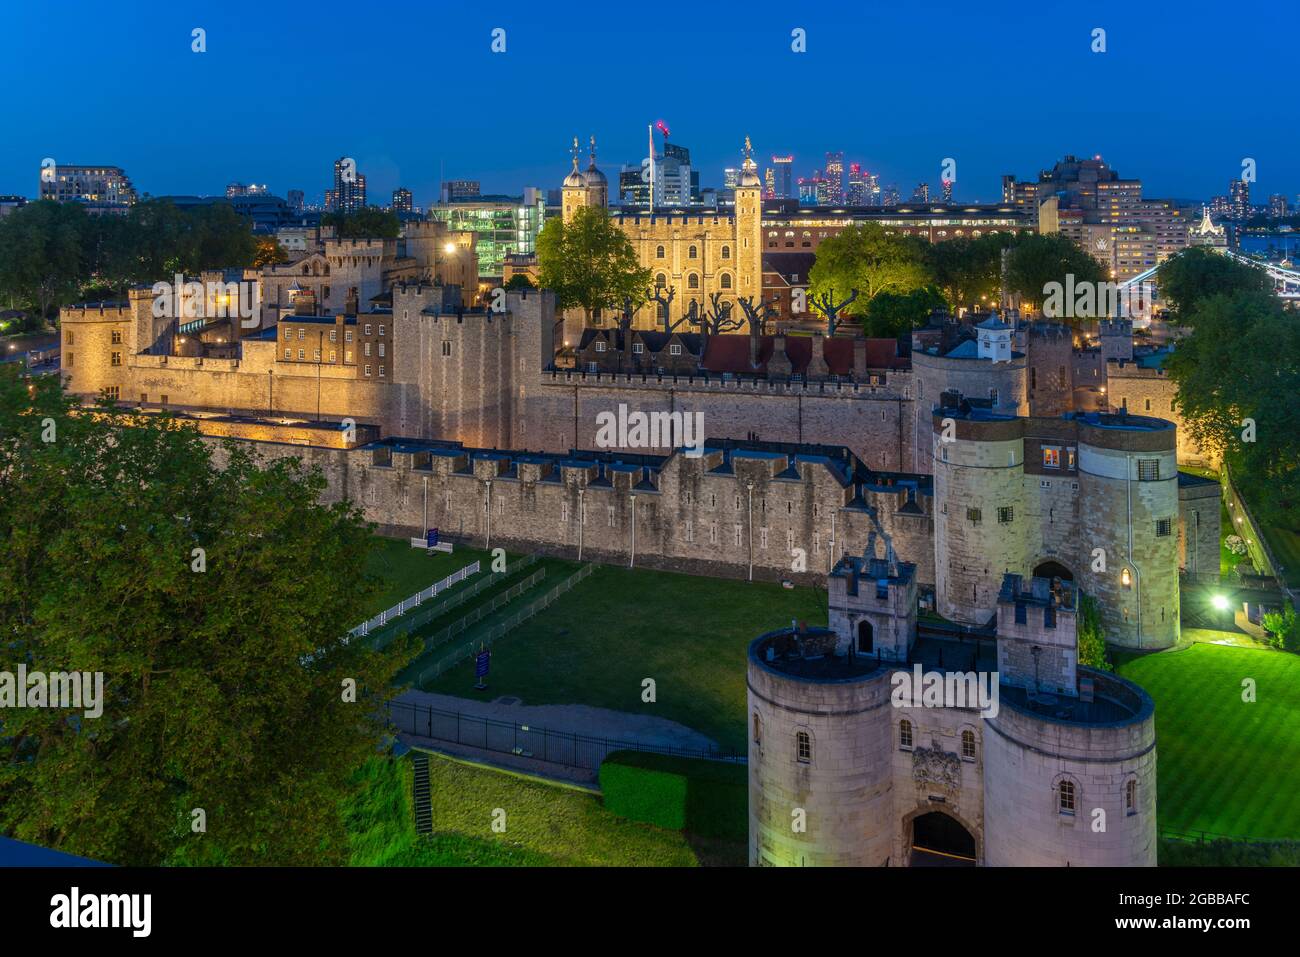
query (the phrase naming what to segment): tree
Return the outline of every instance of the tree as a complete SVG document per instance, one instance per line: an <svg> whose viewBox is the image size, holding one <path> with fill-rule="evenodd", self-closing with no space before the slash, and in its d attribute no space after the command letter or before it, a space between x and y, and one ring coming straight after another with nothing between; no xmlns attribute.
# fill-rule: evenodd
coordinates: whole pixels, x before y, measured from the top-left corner
<svg viewBox="0 0 1300 957"><path fill-rule="evenodd" d="M692 300L686 318L693 325L697 326L705 337L722 334L739 328L746 323L744 319L735 315L734 303L723 299L722 292L709 293L710 306L701 308L698 300Z"/></svg>
<svg viewBox="0 0 1300 957"><path fill-rule="evenodd" d="M1250 500L1259 522L1295 528L1296 510L1300 508L1300 437L1295 426L1300 420L1300 327L1279 299L1270 292L1249 291L1213 295L1197 302L1181 320L1192 331L1180 341L1165 365L1169 376L1177 386L1176 404L1188 433L1203 449L1221 451L1239 489Z"/></svg>
<svg viewBox="0 0 1300 957"><path fill-rule="evenodd" d="M673 322L670 318L670 308L676 293L674 286L665 287L656 285L646 290L645 299L656 304L656 316L665 334L669 334L689 318L685 315Z"/></svg>
<svg viewBox="0 0 1300 957"><path fill-rule="evenodd" d="M73 299L85 274L83 263L82 234L88 217L80 206L45 200L18 209L0 221L0 287L7 291L11 302L23 302L34 306L42 318L50 317L59 306Z"/></svg>
<svg viewBox="0 0 1300 957"><path fill-rule="evenodd" d="M1231 294L1235 292L1271 292L1271 283L1265 271L1239 262L1205 247L1189 247L1165 262L1160 269L1158 282L1161 296L1168 304L1178 321L1187 321L1201 302L1217 294Z"/></svg>
<svg viewBox="0 0 1300 957"><path fill-rule="evenodd" d="M1104 671L1113 671L1113 667L1108 657L1101 618L1096 602L1090 595L1080 593L1078 610L1076 618L1076 630L1078 653L1078 664Z"/></svg>
<svg viewBox="0 0 1300 957"><path fill-rule="evenodd" d="M846 229L820 243L810 275L811 292L814 296L831 293L833 289L858 291L858 295L848 314L863 315L871 299L884 292L905 293L925 285L931 280L925 263L923 242L918 239L890 235L877 223L864 223Z"/></svg>
<svg viewBox="0 0 1300 957"><path fill-rule="evenodd" d="M851 289L848 297L836 303L833 287L821 293L815 293L809 297L809 302L817 312L820 312L827 322L827 335L834 336L840 323L840 313L856 300L859 294L858 289Z"/></svg>
<svg viewBox="0 0 1300 957"><path fill-rule="evenodd" d="M954 309L963 307L974 308L998 302L1001 289L1001 274L1002 254L1014 241L1013 234L999 232L975 238L959 237L929 244L926 250L926 260L935 285Z"/></svg>
<svg viewBox="0 0 1300 957"><path fill-rule="evenodd" d="M1104 279L1104 272L1100 263L1070 238L1057 234L1021 233L1012 244L1007 273L1007 288L1030 306L1042 303L1048 295L1049 286L1054 283L1066 286L1068 276L1073 275L1073 284L1076 288L1082 283L1101 283Z"/></svg>
<svg viewBox="0 0 1300 957"><path fill-rule="evenodd" d="M913 290L906 294L884 293L877 296L869 303L862 325L865 333L868 337L897 338L926 323L934 309L947 309L947 302L934 285Z"/></svg>
<svg viewBox="0 0 1300 957"><path fill-rule="evenodd" d="M504 288L509 291L525 289L534 289L535 287L529 276L523 273L516 273L504 284Z"/></svg>
<svg viewBox="0 0 1300 957"><path fill-rule="evenodd" d="M555 292L561 308L581 308L588 323L597 309L614 309L629 297L639 305L651 280L651 271L641 266L634 248L624 232L610 219L606 210L599 207L580 207L570 222L549 221L539 235L537 245L540 285Z"/></svg>
<svg viewBox="0 0 1300 957"><path fill-rule="evenodd" d="M1291 652L1300 652L1300 620L1293 605L1288 601L1282 611L1266 613L1263 617L1262 624L1270 635L1270 644L1279 649Z"/></svg>
<svg viewBox="0 0 1300 957"><path fill-rule="evenodd" d="M395 212L383 210L375 207L366 207L352 212L333 212L324 214L321 218L322 225L335 227L339 239L394 239L399 237L401 230L401 220Z"/></svg>
<svg viewBox="0 0 1300 957"><path fill-rule="evenodd" d="M252 266L257 269L267 265L281 264L288 261L288 256L275 237L258 237L256 251L253 258Z"/></svg>
<svg viewBox="0 0 1300 957"><path fill-rule="evenodd" d="M373 753L383 734L375 710L396 671L412 654L411 642L381 653L342 636L363 617L375 584L361 572L373 539L354 506L318 504L323 478L290 459L263 467L234 442L214 454L196 432L165 416L76 412L53 378L24 379L0 369L0 617L8 663L24 663L30 671L102 673L102 715L42 706L6 710L0 748L0 830L20 839L121 864L206 863L338 864L347 858L347 840L339 810L351 772ZM206 816L206 834L192 831L196 808ZM356 681L356 703L347 701L347 681Z"/></svg>

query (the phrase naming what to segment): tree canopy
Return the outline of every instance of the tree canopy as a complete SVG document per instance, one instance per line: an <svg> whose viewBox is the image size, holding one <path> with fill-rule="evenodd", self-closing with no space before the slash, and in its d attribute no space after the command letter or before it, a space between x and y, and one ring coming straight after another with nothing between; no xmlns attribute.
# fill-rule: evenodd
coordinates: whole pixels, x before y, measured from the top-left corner
<svg viewBox="0 0 1300 957"><path fill-rule="evenodd" d="M1271 292L1271 283L1264 270L1247 265L1205 247L1189 247L1165 262L1160 269L1158 279L1160 294L1174 314L1175 322L1191 316L1200 302L1214 295L1248 291Z"/></svg>
<svg viewBox="0 0 1300 957"><path fill-rule="evenodd" d="M606 210L598 207L579 207L570 223L549 219L537 239L537 249L540 286L555 291L560 308L582 308L589 321L597 309L615 309L623 306L627 299L637 306L645 301L647 288L651 281L651 270L641 267L635 250L625 233L610 218Z"/></svg>
<svg viewBox="0 0 1300 957"><path fill-rule="evenodd" d="M1017 235L1012 243L1007 272L1008 291L1018 296L1028 306L1040 306L1048 295L1047 290L1051 283L1065 285L1067 276L1072 275L1076 286L1082 283L1099 283L1105 280L1105 271L1097 260L1068 237L1057 234L1042 234L1026 232Z"/></svg>
<svg viewBox="0 0 1300 957"><path fill-rule="evenodd" d="M376 207L366 207L354 212L333 212L322 215L321 220L322 226L334 226L339 239L397 239L401 232L401 222L396 212L380 209Z"/></svg>
<svg viewBox="0 0 1300 957"><path fill-rule="evenodd" d="M0 610L8 663L47 673L76 670L103 674L102 716L48 707L6 709L0 743L0 831L23 840L120 864L206 863L312 865L346 860L346 835L339 808L351 774L375 749L383 734L374 710L398 668L412 655L409 641L382 653L342 636L364 616L373 584L362 572L373 538L353 505L319 505L324 479L290 458L262 466L234 442L214 454L198 434L167 416L75 411L53 376L24 381L12 367L0 370ZM355 701L348 701L348 681L356 681ZM207 831L194 832L200 809Z"/></svg>
<svg viewBox="0 0 1300 957"><path fill-rule="evenodd" d="M935 286L926 286L901 294L887 292L879 294L869 302L863 324L865 335L872 337L897 337L905 335L913 329L924 325L934 309L948 309L948 303Z"/></svg>
<svg viewBox="0 0 1300 957"><path fill-rule="evenodd" d="M848 228L820 242L809 278L812 295L835 294L842 298L852 290L858 290L858 297L844 309L847 315L865 315L870 300L883 293L905 294L929 284L931 277L925 263L925 252L922 240L891 235L878 223L863 223Z"/></svg>

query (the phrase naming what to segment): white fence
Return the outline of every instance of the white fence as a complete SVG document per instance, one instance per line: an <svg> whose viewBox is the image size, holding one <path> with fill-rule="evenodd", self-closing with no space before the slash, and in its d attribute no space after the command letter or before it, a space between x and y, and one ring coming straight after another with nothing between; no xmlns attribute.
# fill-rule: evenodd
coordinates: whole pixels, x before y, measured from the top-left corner
<svg viewBox="0 0 1300 957"><path fill-rule="evenodd" d="M393 619L400 616L456 584L480 571L480 561L476 561L461 568L440 581L416 593L359 625L348 633L350 637L364 636L369 634L371 630L383 626Z"/></svg>

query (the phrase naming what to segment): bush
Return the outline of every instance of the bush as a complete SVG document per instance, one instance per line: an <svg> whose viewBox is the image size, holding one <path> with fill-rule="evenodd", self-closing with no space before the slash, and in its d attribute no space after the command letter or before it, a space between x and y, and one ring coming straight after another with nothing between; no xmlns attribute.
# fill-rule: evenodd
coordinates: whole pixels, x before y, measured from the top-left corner
<svg viewBox="0 0 1300 957"><path fill-rule="evenodd" d="M1293 867L1300 865L1300 842L1250 843L1221 839L1200 843L1194 843L1171 839L1162 839L1159 848L1159 865L1171 867L1198 867L1281 866Z"/></svg>
<svg viewBox="0 0 1300 957"><path fill-rule="evenodd" d="M734 841L746 841L748 836L748 787L747 768L743 765L633 751L618 751L607 756L600 768L600 782L606 808L620 816L674 830L683 830L702 836Z"/></svg>
<svg viewBox="0 0 1300 957"><path fill-rule="evenodd" d="M1239 536L1234 534L1226 537L1225 541L1225 545L1229 552L1235 555L1245 555L1247 551L1246 542Z"/></svg>

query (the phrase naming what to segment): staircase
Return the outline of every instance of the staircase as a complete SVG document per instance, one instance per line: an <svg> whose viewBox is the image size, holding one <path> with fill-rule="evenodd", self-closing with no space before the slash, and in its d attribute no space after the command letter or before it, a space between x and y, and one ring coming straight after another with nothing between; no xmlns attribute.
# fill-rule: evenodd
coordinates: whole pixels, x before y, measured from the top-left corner
<svg viewBox="0 0 1300 957"><path fill-rule="evenodd" d="M432 832L429 769L428 756L418 752L412 752L413 780L413 799L415 822L416 834L428 834Z"/></svg>

